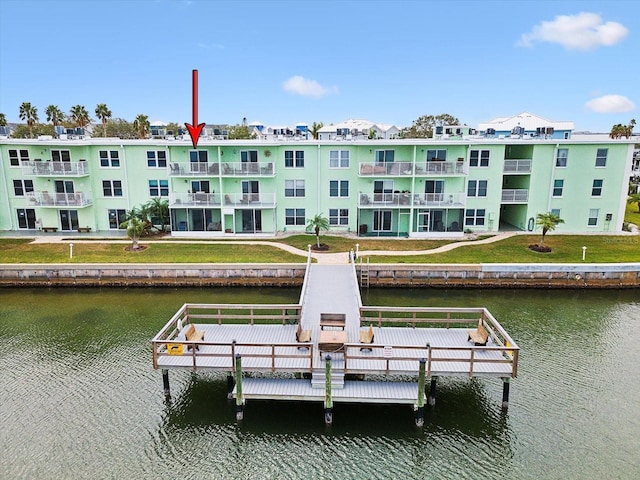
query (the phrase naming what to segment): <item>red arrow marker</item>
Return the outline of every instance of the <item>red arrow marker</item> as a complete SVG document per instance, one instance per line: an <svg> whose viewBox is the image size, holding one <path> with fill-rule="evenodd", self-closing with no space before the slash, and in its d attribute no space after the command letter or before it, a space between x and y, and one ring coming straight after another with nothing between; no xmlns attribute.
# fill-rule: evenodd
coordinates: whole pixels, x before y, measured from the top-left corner
<svg viewBox="0 0 640 480"><path fill-rule="evenodd" d="M193 149L197 148L198 141L202 130L205 125L205 123L198 124L198 70L194 69L192 72L192 113L193 111L192 120L193 124L185 123L185 125L192 139Z"/></svg>

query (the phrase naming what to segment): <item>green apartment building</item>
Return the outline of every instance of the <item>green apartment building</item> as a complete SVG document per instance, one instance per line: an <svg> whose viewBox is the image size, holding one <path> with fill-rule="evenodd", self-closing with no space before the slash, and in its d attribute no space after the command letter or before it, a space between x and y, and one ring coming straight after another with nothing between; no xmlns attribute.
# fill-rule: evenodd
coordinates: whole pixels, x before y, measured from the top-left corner
<svg viewBox="0 0 640 480"><path fill-rule="evenodd" d="M241 141L202 137L194 150L189 137L136 140L44 137L31 140L0 138L0 230L33 233L41 229L106 231L119 229L126 211L158 197L169 201L172 236L212 237L273 235L279 232L304 231L308 219L319 213L328 218L333 232L352 232L362 236L391 236L425 238L462 236L464 231L493 232L507 229L533 232L537 213L553 211L566 221L556 231L578 233L621 231L633 153L633 139L610 140L607 135L576 135L564 121L564 128L519 126L528 122L540 125L540 117L526 118L521 115L508 119L518 127L489 123L476 132L470 129L438 129L432 139L370 139L370 132L362 128L353 135L329 135L320 140L307 140L293 133L290 137L261 135L258 140ZM344 125L335 132L346 133Z"/></svg>

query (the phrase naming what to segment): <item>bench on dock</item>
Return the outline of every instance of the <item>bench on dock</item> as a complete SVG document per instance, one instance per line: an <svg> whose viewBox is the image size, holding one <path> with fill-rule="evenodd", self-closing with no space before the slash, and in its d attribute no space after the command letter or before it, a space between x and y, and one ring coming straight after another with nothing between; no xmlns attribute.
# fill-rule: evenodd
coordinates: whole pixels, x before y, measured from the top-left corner
<svg viewBox="0 0 640 480"><path fill-rule="evenodd" d="M42 227L42 230L45 232L57 232L58 228L56 227Z"/></svg>
<svg viewBox="0 0 640 480"><path fill-rule="evenodd" d="M91 232L91 227L78 227L78 232L80 233L84 232L87 233Z"/></svg>
<svg viewBox="0 0 640 480"><path fill-rule="evenodd" d="M310 341L311 339L311 330L303 329L300 323L298 323L298 325L296 333L296 340L301 343L305 343Z"/></svg>
<svg viewBox="0 0 640 480"><path fill-rule="evenodd" d="M374 333L372 325L369 325L368 329L359 331L359 339L360 343L366 344L370 344L373 343L374 339ZM363 347L359 350L364 351L370 351L373 349L369 348Z"/></svg>
<svg viewBox="0 0 640 480"><path fill-rule="evenodd" d="M320 326L321 330L324 330L324 327L335 327L340 328L344 330L346 323L346 315L341 313L320 313Z"/></svg>
<svg viewBox="0 0 640 480"><path fill-rule="evenodd" d="M204 341L204 331L197 331L194 325L190 324L187 328L185 335L185 339L188 341ZM197 344L194 349L199 350L199 346ZM187 348L189 350L191 349L191 345L188 345Z"/></svg>
<svg viewBox="0 0 640 480"><path fill-rule="evenodd" d="M479 322L477 329L468 331L468 341L473 341L476 346L485 346L488 340L489 335L483 324Z"/></svg>

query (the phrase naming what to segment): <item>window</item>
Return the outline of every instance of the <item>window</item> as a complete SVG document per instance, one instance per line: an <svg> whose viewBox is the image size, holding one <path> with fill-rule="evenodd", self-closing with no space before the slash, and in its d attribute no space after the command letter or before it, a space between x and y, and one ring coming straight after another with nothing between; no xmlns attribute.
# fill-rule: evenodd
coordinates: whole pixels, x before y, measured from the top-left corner
<svg viewBox="0 0 640 480"><path fill-rule="evenodd" d="M485 225L485 216L486 212L485 209L465 209L465 226L481 226Z"/></svg>
<svg viewBox="0 0 640 480"><path fill-rule="evenodd" d="M33 186L33 180L13 180L14 192L15 196L24 196L26 193L34 191Z"/></svg>
<svg viewBox="0 0 640 480"><path fill-rule="evenodd" d="M564 180L560 179L556 179L555 181L554 179L553 193L552 197L560 197L564 194L563 193Z"/></svg>
<svg viewBox="0 0 640 480"><path fill-rule="evenodd" d="M490 152L489 150L470 150L470 167L488 167L489 164Z"/></svg>
<svg viewBox="0 0 640 480"><path fill-rule="evenodd" d="M21 162L29 162L29 154L28 150L8 150L9 158L11 166L19 166Z"/></svg>
<svg viewBox="0 0 640 480"><path fill-rule="evenodd" d="M191 151L189 152L190 162L198 162L207 163L208 161L208 151L204 150L199 150L197 151Z"/></svg>
<svg viewBox="0 0 640 480"><path fill-rule="evenodd" d="M108 211L109 229L124 229L127 228L120 225L126 220L126 211L123 209L109 209Z"/></svg>
<svg viewBox="0 0 640 480"><path fill-rule="evenodd" d="M103 186L103 194L105 197L118 196L122 196L122 182L118 180L111 181L107 180L102 182Z"/></svg>
<svg viewBox="0 0 640 480"><path fill-rule="evenodd" d="M602 193L603 181L602 179L594 179L593 182L591 195L594 196L601 196Z"/></svg>
<svg viewBox="0 0 640 480"><path fill-rule="evenodd" d="M100 161L100 167L110 167L115 168L120 166L119 155L119 151L99 151Z"/></svg>
<svg viewBox="0 0 640 480"><path fill-rule="evenodd" d="M601 149L597 149L596 159L595 166L598 167L605 167L606 165L608 150L607 148L603 148Z"/></svg>
<svg viewBox="0 0 640 480"><path fill-rule="evenodd" d="M373 231L379 232L380 231L391 231L392 227L392 212L389 210L373 210Z"/></svg>
<svg viewBox="0 0 640 480"><path fill-rule="evenodd" d="M350 152L345 150L335 150L330 152L330 168L349 168L349 156Z"/></svg>
<svg viewBox="0 0 640 480"><path fill-rule="evenodd" d="M487 180L468 180L468 190L467 195L470 197L487 197Z"/></svg>
<svg viewBox="0 0 640 480"><path fill-rule="evenodd" d="M285 197L305 197L305 180L285 180Z"/></svg>
<svg viewBox="0 0 640 480"><path fill-rule="evenodd" d="M590 209L589 211L588 226L597 226L598 221L599 209Z"/></svg>
<svg viewBox="0 0 640 480"><path fill-rule="evenodd" d="M241 162L257 162L258 160L258 151L256 150L250 150L246 151L241 151L240 154Z"/></svg>
<svg viewBox="0 0 640 480"><path fill-rule="evenodd" d="M447 151L448 150L437 150L433 149L435 150L427 150L427 158L426 156L427 161L446 161Z"/></svg>
<svg viewBox="0 0 640 480"><path fill-rule="evenodd" d="M285 154L285 167L290 168L304 168L304 151L298 151L288 150L284 152Z"/></svg>
<svg viewBox="0 0 640 480"><path fill-rule="evenodd" d="M195 193L198 192L210 193L210 183L209 181L201 180L191 181L191 192Z"/></svg>
<svg viewBox="0 0 640 480"><path fill-rule="evenodd" d="M565 148L561 148L557 150L556 161L556 167L560 167L563 168L567 166L568 151L569 150Z"/></svg>
<svg viewBox="0 0 640 480"><path fill-rule="evenodd" d="M329 209L329 225L348 225L348 209Z"/></svg>
<svg viewBox="0 0 640 480"><path fill-rule="evenodd" d="M305 209L285 209L285 225L305 225Z"/></svg>
<svg viewBox="0 0 640 480"><path fill-rule="evenodd" d="M392 162L394 161L395 151L393 150L376 150L375 153L375 162L378 163Z"/></svg>
<svg viewBox="0 0 640 480"><path fill-rule="evenodd" d="M51 154L52 161L60 161L69 162L71 161L70 154L69 150L53 150L52 149Z"/></svg>
<svg viewBox="0 0 640 480"><path fill-rule="evenodd" d="M349 197L349 181L343 181L332 180L330 183L330 197Z"/></svg>
<svg viewBox="0 0 640 480"><path fill-rule="evenodd" d="M161 168L166 167L167 163L166 152L164 151L147 151L147 163L148 167L155 168Z"/></svg>
<svg viewBox="0 0 640 480"><path fill-rule="evenodd" d="M149 195L153 197L164 196L169 196L168 180L149 180Z"/></svg>
<svg viewBox="0 0 640 480"><path fill-rule="evenodd" d="M551 208L551 213L559 217L560 217L560 214L561 210L556 208L552 209Z"/></svg>

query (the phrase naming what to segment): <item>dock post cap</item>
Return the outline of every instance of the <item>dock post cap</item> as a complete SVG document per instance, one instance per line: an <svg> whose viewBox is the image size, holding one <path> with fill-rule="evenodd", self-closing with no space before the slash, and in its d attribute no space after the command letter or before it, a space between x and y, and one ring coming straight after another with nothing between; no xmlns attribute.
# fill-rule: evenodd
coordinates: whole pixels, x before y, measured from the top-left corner
<svg viewBox="0 0 640 480"><path fill-rule="evenodd" d="M326 361L331 361L332 358L330 354L327 354L325 358Z"/></svg>

